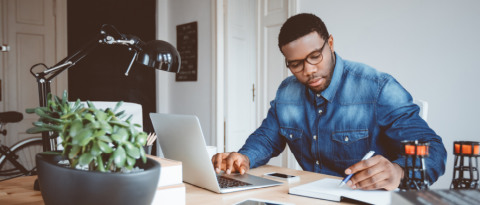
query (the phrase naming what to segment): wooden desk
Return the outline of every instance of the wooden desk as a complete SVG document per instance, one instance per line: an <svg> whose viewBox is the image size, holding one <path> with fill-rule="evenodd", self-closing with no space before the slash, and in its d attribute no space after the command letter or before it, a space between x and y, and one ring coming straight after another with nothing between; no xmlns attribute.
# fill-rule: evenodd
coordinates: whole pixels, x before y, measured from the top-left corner
<svg viewBox="0 0 480 205"><path fill-rule="evenodd" d="M0 183L0 204L3 205L44 205L44 203L40 191L35 191L33 188L34 181L37 179L37 176L30 176L26 177L20 177L1 182Z"/></svg>
<svg viewBox="0 0 480 205"><path fill-rule="evenodd" d="M332 204L330 205L349 204L347 203L341 203L304 197L288 194L289 187L294 187L305 184L325 178L333 178L342 179L340 178L327 175L304 171L301 171L285 168L268 165L266 165L253 169L247 173L258 176L263 176L264 173L275 172L298 176L300 177L300 181L290 183L286 182L282 185L273 187L263 188L225 194L218 194L205 189L200 188L186 183L186 201L188 205L199 204L203 205L212 204L234 204L249 198L255 198L267 200L291 203L299 205L316 204Z"/></svg>
<svg viewBox="0 0 480 205"><path fill-rule="evenodd" d="M339 178L326 175L303 171L299 171L275 166L266 165L261 167L250 170L248 173L257 176L261 176L265 173L272 172L277 172L292 175L300 176L300 181L292 183L284 182L283 185L273 187L256 189L225 194L218 194L186 183L186 200L187 204L206 204L210 205L221 204L233 204L249 198L256 198L291 203L299 205L310 204L330 204L334 205L343 204L348 204L297 196L288 194L288 188L297 186L325 178ZM28 177L21 177L5 181L0 183L0 205L44 205L40 191L33 190L33 186L36 176L30 176Z"/></svg>

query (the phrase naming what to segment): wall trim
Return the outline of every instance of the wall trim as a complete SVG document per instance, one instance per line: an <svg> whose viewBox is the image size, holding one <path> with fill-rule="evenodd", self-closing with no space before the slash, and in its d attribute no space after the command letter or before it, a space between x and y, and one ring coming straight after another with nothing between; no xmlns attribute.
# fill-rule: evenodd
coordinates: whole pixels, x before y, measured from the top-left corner
<svg viewBox="0 0 480 205"><path fill-rule="evenodd" d="M212 84L211 123L212 129L211 140L211 144L217 146L217 152L225 152L225 148L224 109L224 62L225 58L224 53L224 0L211 0L212 10L211 16L212 30L212 80Z"/></svg>
<svg viewBox="0 0 480 205"><path fill-rule="evenodd" d="M299 9L298 3L300 3L296 0L288 0L288 18L297 14L298 14L298 7Z"/></svg>
<svg viewBox="0 0 480 205"><path fill-rule="evenodd" d="M169 73L156 69L156 102L157 100L156 111L158 113L169 113L169 87L168 83L169 79ZM169 36L168 31L169 25L168 0L156 0L156 12L155 16L156 26L156 39L165 41L169 42Z"/></svg>
<svg viewBox="0 0 480 205"><path fill-rule="evenodd" d="M0 112L4 112L5 110L5 99L6 91L7 91L5 87L6 83L5 82L5 70L8 66L7 57L7 52L0 52L0 81L1 79L0 86L1 97L0 106ZM6 28L7 30L7 2L5 1L0 1L0 42L2 45L7 41L6 36L7 38L6 32L7 34ZM5 135L2 139L6 139Z"/></svg>
<svg viewBox="0 0 480 205"><path fill-rule="evenodd" d="M285 149L284 161L284 162L287 166L287 168L292 169L299 170L303 170L298 163L295 158L289 147L288 148L288 144ZM288 0L288 18L297 14L298 14L298 1L296 0ZM287 77L292 75L293 74L287 70L289 69L285 69L285 76Z"/></svg>
<svg viewBox="0 0 480 205"><path fill-rule="evenodd" d="M55 25L55 38L56 36L55 44L56 52L55 57L55 61L58 62L64 58L68 56L67 26L67 0L53 0L54 5ZM68 70L69 69L65 70L53 80L57 81L56 82L56 87L52 91L56 93L60 97L64 90L68 90Z"/></svg>

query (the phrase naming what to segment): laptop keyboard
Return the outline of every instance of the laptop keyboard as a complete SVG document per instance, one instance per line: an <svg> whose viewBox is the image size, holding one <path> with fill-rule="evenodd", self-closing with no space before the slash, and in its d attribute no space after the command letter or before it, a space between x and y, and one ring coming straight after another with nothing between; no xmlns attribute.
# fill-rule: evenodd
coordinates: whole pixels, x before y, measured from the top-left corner
<svg viewBox="0 0 480 205"><path fill-rule="evenodd" d="M252 184L244 182L230 178L222 176L217 176L217 180L220 187L221 188L239 187L247 186L252 185Z"/></svg>

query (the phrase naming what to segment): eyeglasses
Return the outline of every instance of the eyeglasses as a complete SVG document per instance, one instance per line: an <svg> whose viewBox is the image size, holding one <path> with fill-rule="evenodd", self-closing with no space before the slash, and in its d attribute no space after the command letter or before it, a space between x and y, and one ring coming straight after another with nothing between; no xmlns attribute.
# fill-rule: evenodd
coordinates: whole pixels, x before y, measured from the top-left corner
<svg viewBox="0 0 480 205"><path fill-rule="evenodd" d="M303 70L305 61L312 65L315 65L319 63L323 60L323 57L322 52L324 48L328 41L329 40L326 40L322 47L319 49L312 52L304 59L300 60L288 61L285 59L285 63L286 65L291 71L293 73L301 72Z"/></svg>

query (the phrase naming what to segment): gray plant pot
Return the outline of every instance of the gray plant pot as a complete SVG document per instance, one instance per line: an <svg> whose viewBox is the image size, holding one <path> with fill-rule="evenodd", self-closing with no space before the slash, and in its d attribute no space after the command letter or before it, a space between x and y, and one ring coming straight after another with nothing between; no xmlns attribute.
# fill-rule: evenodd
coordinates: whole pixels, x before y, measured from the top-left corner
<svg viewBox="0 0 480 205"><path fill-rule="evenodd" d="M139 159L136 166L138 166L146 171L134 173L106 173L94 171L83 171L59 166L57 162L62 159L60 155L39 154L36 155L36 162L38 173L38 178L43 199L46 205L66 205L64 204L79 205L106 205L110 204L115 205L150 205L156 192L160 174L160 165L157 161L147 158L147 163L143 164Z"/></svg>

